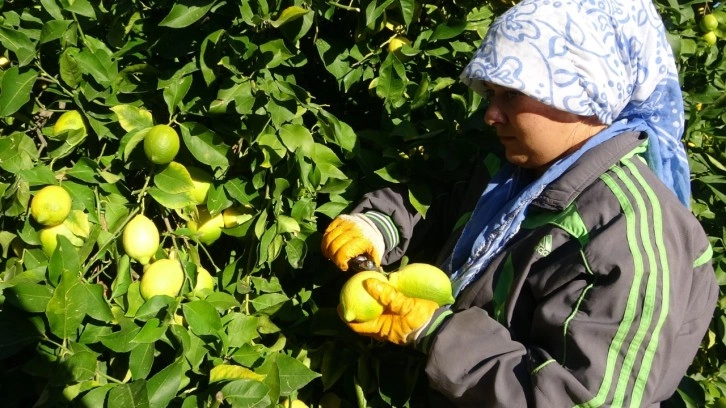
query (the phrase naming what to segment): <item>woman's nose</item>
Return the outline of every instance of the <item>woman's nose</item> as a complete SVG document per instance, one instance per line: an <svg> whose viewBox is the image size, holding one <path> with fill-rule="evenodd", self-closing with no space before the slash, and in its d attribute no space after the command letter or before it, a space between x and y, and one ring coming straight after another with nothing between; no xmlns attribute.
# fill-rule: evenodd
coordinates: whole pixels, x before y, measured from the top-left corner
<svg viewBox="0 0 726 408"><path fill-rule="evenodd" d="M484 120L487 125L493 126L499 124L504 124L506 121L506 117L501 110L493 100L485 111Z"/></svg>

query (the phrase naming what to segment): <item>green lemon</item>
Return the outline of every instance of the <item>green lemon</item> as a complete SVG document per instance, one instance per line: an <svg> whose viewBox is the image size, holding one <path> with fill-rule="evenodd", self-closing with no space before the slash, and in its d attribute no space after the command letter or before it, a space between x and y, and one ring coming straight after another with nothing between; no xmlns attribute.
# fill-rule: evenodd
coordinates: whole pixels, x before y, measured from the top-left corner
<svg viewBox="0 0 726 408"><path fill-rule="evenodd" d="M447 274L440 269L432 265L421 263L413 263L407 265L392 273L388 277L389 283L398 291L409 297L426 299L431 300L441 305L452 304L454 301L451 282Z"/></svg>
<svg viewBox="0 0 726 408"><path fill-rule="evenodd" d="M212 216L205 207L199 207L199 214L197 219L188 221L187 226L194 234L198 241L206 245L210 245L220 238L224 224L224 219L222 213Z"/></svg>
<svg viewBox="0 0 726 408"><path fill-rule="evenodd" d="M707 44L712 45L716 44L718 38L717 37L716 33L714 31L710 31L704 34L703 34L702 38Z"/></svg>
<svg viewBox="0 0 726 408"><path fill-rule="evenodd" d="M84 136L86 133L86 127L80 112L74 110L67 111L61 114L53 126L53 136L61 138L61 140L68 131L82 129Z"/></svg>
<svg viewBox="0 0 726 408"><path fill-rule="evenodd" d="M340 293L340 303L344 320L348 322L365 322L375 319L383 313L383 306L367 292L363 285L363 281L371 278L380 280L386 283L387 279L385 275L377 271L363 271L357 273L348 279L344 284Z"/></svg>
<svg viewBox="0 0 726 408"><path fill-rule="evenodd" d="M704 32L709 32L715 30L718 26L718 21L716 17L712 14L705 14L701 19L699 23L699 24L701 28Z"/></svg>
<svg viewBox="0 0 726 408"><path fill-rule="evenodd" d="M150 264L143 272L140 283L140 291L143 298L147 300L156 295L165 295L173 297L177 296L184 282L184 273L178 260L166 259L161 259Z"/></svg>
<svg viewBox="0 0 726 408"><path fill-rule="evenodd" d="M72 201L70 195L62 186L50 185L43 188L36 193L31 202L30 211L31 216L40 224L46 226L53 226L61 224L70 213Z"/></svg>
<svg viewBox="0 0 726 408"><path fill-rule="evenodd" d="M180 141L177 132L171 127L167 125L161 124L151 128L144 139L144 151L148 159L154 163L159 164L166 164L172 161L176 156L180 147Z"/></svg>
<svg viewBox="0 0 726 408"><path fill-rule="evenodd" d="M154 222L142 214L138 214L125 226L122 236L122 241L125 252L132 258L144 265L148 264L151 258L156 252L159 246L160 239L158 230Z"/></svg>

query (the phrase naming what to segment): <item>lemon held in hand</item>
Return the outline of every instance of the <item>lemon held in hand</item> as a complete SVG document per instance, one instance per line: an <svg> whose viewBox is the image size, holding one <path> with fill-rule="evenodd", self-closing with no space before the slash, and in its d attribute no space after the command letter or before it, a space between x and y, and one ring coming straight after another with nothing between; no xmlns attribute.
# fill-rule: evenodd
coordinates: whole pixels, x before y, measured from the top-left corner
<svg viewBox="0 0 726 408"><path fill-rule="evenodd" d="M43 188L37 192L31 202L30 214L40 224L46 226L55 226L61 224L70 213L72 201L69 193L62 187L54 185L50 185Z"/></svg>
<svg viewBox="0 0 726 408"><path fill-rule="evenodd" d="M156 252L159 246L160 239L158 230L155 224L150 219L143 215L139 214L134 217L126 226L123 232L122 241L125 252L132 258L144 265L148 264L151 258Z"/></svg>
<svg viewBox="0 0 726 408"><path fill-rule="evenodd" d="M140 283L140 292L143 298L147 300L156 295L165 295L173 297L177 296L183 284L184 278L184 273L178 260L166 259L161 259L152 263L143 273Z"/></svg>
<svg viewBox="0 0 726 408"><path fill-rule="evenodd" d="M172 161L176 156L180 147L180 141L177 132L170 126L161 124L151 128L144 139L144 151L148 159L154 163L159 164L166 164Z"/></svg>
<svg viewBox="0 0 726 408"><path fill-rule="evenodd" d="M426 299L436 302L440 306L453 303L454 301L451 282L447 274L440 269L432 265L421 263L413 263L407 265L392 273L388 277L389 282L394 288L408 297Z"/></svg>
<svg viewBox="0 0 726 408"><path fill-rule="evenodd" d="M350 322L365 322L375 319L383 313L383 306L366 291L363 285L363 281L372 278L387 282L386 276L377 271L363 271L355 274L346 281L343 286L340 293L340 304L342 308L342 316L345 321Z"/></svg>

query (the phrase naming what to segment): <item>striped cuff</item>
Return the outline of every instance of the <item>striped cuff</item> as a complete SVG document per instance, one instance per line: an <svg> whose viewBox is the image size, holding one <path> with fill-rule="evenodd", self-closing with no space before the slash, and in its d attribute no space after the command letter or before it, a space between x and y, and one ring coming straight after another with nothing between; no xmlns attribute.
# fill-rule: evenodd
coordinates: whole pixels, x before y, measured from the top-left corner
<svg viewBox="0 0 726 408"><path fill-rule="evenodd" d="M414 343L414 347L427 355L434 335L442 325L453 313L449 308L440 308L432 317L429 322L421 331L417 336Z"/></svg>
<svg viewBox="0 0 726 408"><path fill-rule="evenodd" d="M382 213L374 211L368 211L363 214L379 229L384 239L386 253L387 252L399 245L400 241L399 231L393 221L390 217Z"/></svg>

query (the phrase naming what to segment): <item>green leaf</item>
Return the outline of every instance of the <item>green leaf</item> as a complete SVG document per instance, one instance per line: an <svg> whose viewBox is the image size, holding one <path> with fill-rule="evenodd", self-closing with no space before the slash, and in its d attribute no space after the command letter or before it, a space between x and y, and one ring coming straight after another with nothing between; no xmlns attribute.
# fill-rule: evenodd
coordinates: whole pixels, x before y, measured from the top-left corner
<svg viewBox="0 0 726 408"><path fill-rule="evenodd" d="M170 162L163 170L154 176L154 185L164 192L171 194L176 194L190 192L194 189L194 184L190 174L184 165L176 162Z"/></svg>
<svg viewBox="0 0 726 408"><path fill-rule="evenodd" d="M81 300L85 306L87 314L93 318L103 322L110 322L113 318L110 308L104 297L105 287L100 284L84 284L80 286L83 290L83 297Z"/></svg>
<svg viewBox="0 0 726 408"><path fill-rule="evenodd" d="M281 141L290 152L294 152L299 150L305 155L310 155L314 145L314 140L312 135L306 127L298 124L284 124L279 131L279 136Z"/></svg>
<svg viewBox="0 0 726 408"><path fill-rule="evenodd" d="M31 69L21 74L18 67L13 66L4 72L0 84L0 117L4 117L9 116L18 111L23 105L29 101L32 94L32 89L38 76L37 71Z"/></svg>
<svg viewBox="0 0 726 408"><path fill-rule="evenodd" d="M263 383L253 380L241 379L229 382L220 391L222 399L235 407L265 407L271 405L270 397L268 395L270 388Z"/></svg>
<svg viewBox="0 0 726 408"><path fill-rule="evenodd" d="M147 394L149 398L149 404L151 408L162 408L167 407L170 401L175 397L180 386L182 377L183 357L177 359L172 363L157 373L147 381Z"/></svg>
<svg viewBox="0 0 726 408"><path fill-rule="evenodd" d="M51 284L56 284L64 272L71 272L77 275L81 274L81 268L77 250L67 238L59 234L56 236L57 246L50 259L48 270L49 280Z"/></svg>
<svg viewBox="0 0 726 408"><path fill-rule="evenodd" d="M77 58L78 53L80 52L77 48L69 47L64 50L59 59L59 70L61 79L69 86L76 89L82 80L82 72L79 64Z"/></svg>
<svg viewBox="0 0 726 408"><path fill-rule="evenodd" d="M107 399L109 408L148 408L150 407L146 384L145 380L137 380L132 382L116 386L109 391Z"/></svg>
<svg viewBox="0 0 726 408"><path fill-rule="evenodd" d="M246 379L260 381L264 380L265 376L257 373L245 367L235 365L221 364L220 365L213 367L209 375L209 383L227 380L242 379Z"/></svg>
<svg viewBox="0 0 726 408"><path fill-rule="evenodd" d="M47 305L45 313L48 320L48 324L51 332L60 338L65 339L74 336L82 321L86 314L86 310L88 306L84 301L84 296L85 290L77 270L75 271L64 269L62 273L60 281ZM59 248L62 246L59 238ZM56 249L56 254L60 252Z"/></svg>
<svg viewBox="0 0 726 408"><path fill-rule="evenodd" d="M302 17L310 11L310 10L297 6L291 6L286 8L278 15L277 19L269 23L274 27L279 27L287 23L298 19Z"/></svg>
<svg viewBox="0 0 726 408"><path fill-rule="evenodd" d="M380 68L378 81L376 85L376 93L380 98L390 100L394 102L402 98L405 88L407 79L405 69L400 61L393 53L389 53Z"/></svg>
<svg viewBox="0 0 726 408"><path fill-rule="evenodd" d="M153 343L146 343L139 345L132 350L129 355L129 368L133 379L143 379L147 377L151 370L154 360L155 347Z"/></svg>
<svg viewBox="0 0 726 408"><path fill-rule="evenodd" d="M175 78L163 91L163 97L167 105L168 111L170 115L173 115L175 111L179 106L188 92L192 84L192 76L188 75L181 78Z"/></svg>
<svg viewBox="0 0 726 408"><path fill-rule="evenodd" d="M435 28L433 33L430 38L430 41L447 40L458 36L466 30L467 26L466 21L459 21L451 19L440 24Z"/></svg>
<svg viewBox="0 0 726 408"><path fill-rule="evenodd" d="M0 168L12 173L17 173L22 170L32 169L36 164L34 163L38 158L39 152L32 139L22 132L14 132L7 136L0 136Z"/></svg>
<svg viewBox="0 0 726 408"><path fill-rule="evenodd" d="M140 330L140 328L134 324L126 324L121 326L121 330L101 337L101 343L109 349L117 353L125 353L130 351L141 344L137 343L132 343L131 340L137 335Z"/></svg>
<svg viewBox="0 0 726 408"><path fill-rule="evenodd" d="M14 30L4 25L0 27L0 43L6 48L14 53L18 59L18 64L22 67L30 63L35 56L35 46L31 39L21 30Z"/></svg>
<svg viewBox="0 0 726 408"><path fill-rule="evenodd" d="M70 4L64 9L73 13L87 17L94 20L96 19L95 11L91 3L87 0L74 0L73 2L69 2Z"/></svg>
<svg viewBox="0 0 726 408"><path fill-rule="evenodd" d="M283 304L289 300L289 298L283 294L279 293L272 293L268 294L264 294L255 298L251 302L257 312L269 312L273 308L279 308Z"/></svg>
<svg viewBox="0 0 726 408"><path fill-rule="evenodd" d="M134 338L133 337L132 342L137 343L153 343L162 337L166 331L167 327L166 325L161 325L158 318L150 318L144 325Z"/></svg>
<svg viewBox="0 0 726 408"><path fill-rule="evenodd" d="M203 300L196 300L182 305L183 313L192 332L198 335L216 335L218 331L222 329L222 324L220 316L214 307L209 303Z"/></svg>
<svg viewBox="0 0 726 408"><path fill-rule="evenodd" d="M229 148L217 134L203 125L195 122L185 122L180 125L181 134L185 145L192 155L201 163L214 167L226 168L230 165L227 156Z"/></svg>
<svg viewBox="0 0 726 408"><path fill-rule="evenodd" d="M40 313L45 311L48 303L52 296L53 291L46 285L28 282L22 282L8 288L3 291L7 301L22 310L33 313Z"/></svg>
<svg viewBox="0 0 726 408"><path fill-rule="evenodd" d="M98 164L92 160L86 157L81 157L73 166L72 168L66 171L67 175L90 184L94 184L97 182L95 176L99 168Z"/></svg>
<svg viewBox="0 0 726 408"><path fill-rule="evenodd" d="M44 22L43 26L41 30L40 40L40 44L47 43L58 39L62 37L68 29L69 25L74 21L71 20L53 20Z"/></svg>
<svg viewBox="0 0 726 408"><path fill-rule="evenodd" d="M275 361L279 372L280 390L280 395L289 395L294 391L300 389L314 379L321 375L313 371L301 362L294 358L284 354L278 354Z"/></svg>
<svg viewBox="0 0 726 408"><path fill-rule="evenodd" d="M116 115L118 121L122 128L127 132L131 132L138 129L149 128L154 126L153 117L151 112L143 108L141 108L131 105L121 104L123 105L117 105L110 108Z"/></svg>
<svg viewBox="0 0 726 408"><path fill-rule="evenodd" d="M160 26L164 26L172 28L184 28L194 23L203 17L212 7L216 2L216 0L181 0L174 3L170 11L159 24Z"/></svg>
<svg viewBox="0 0 726 408"><path fill-rule="evenodd" d="M232 319L228 324L226 328L230 347L240 347L245 344L249 343L253 340L259 337L259 333L257 331L258 319L254 316L245 315L240 313L235 313Z"/></svg>
<svg viewBox="0 0 726 408"><path fill-rule="evenodd" d="M180 209L195 204L189 193L168 193L156 187L151 187L147 192L161 205L169 209Z"/></svg>

